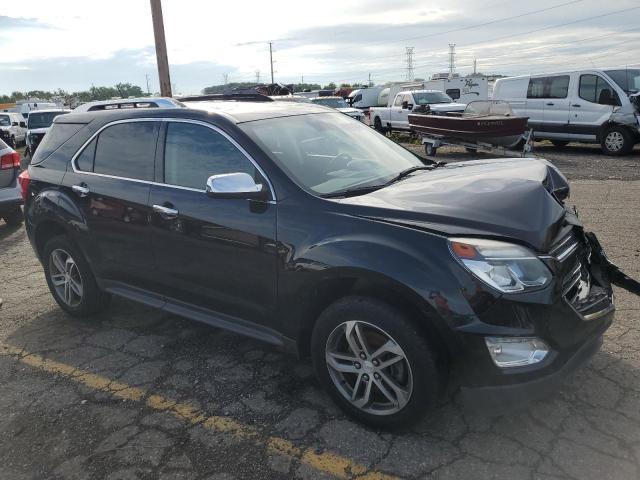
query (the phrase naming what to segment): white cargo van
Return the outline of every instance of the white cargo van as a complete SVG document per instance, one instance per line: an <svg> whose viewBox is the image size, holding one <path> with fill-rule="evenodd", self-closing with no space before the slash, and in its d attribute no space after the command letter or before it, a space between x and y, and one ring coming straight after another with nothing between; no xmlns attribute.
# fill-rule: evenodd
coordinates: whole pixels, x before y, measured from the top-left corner
<svg viewBox="0 0 640 480"><path fill-rule="evenodd" d="M354 90L349 95L346 100L353 108L358 108L362 110L366 110L370 107L379 105L378 96L385 87L379 86L377 87L372 87Z"/></svg>
<svg viewBox="0 0 640 480"><path fill-rule="evenodd" d="M10 145L16 146L25 142L27 129L25 120L19 113L13 112L0 113L0 139L4 138Z"/></svg>
<svg viewBox="0 0 640 480"><path fill-rule="evenodd" d="M594 143L600 143L604 153L611 155L623 155L629 153L640 139L640 69L614 68L610 69L594 69L539 75L523 76L497 79L492 99L508 101L515 115L529 116L529 126L534 130L535 139L546 139L559 146L563 146L572 141Z"/></svg>

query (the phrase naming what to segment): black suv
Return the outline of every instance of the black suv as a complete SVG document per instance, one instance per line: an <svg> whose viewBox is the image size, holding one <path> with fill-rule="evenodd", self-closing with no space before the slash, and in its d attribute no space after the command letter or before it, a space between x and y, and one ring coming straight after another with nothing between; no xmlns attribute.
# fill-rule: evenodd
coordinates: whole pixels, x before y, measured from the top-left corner
<svg viewBox="0 0 640 480"><path fill-rule="evenodd" d="M319 382L345 411L371 425L389 427L412 421L433 406L447 385L460 387L465 401L501 408L537 397L594 354L613 318L611 279L638 287L607 260L593 235L585 232L576 215L562 204L568 193L567 181L549 162L531 159L482 160L444 165L428 163L358 121L322 106L274 102L193 100L175 108L153 108L68 114L58 117L35 154L24 180L28 237L42 263L51 292L61 307L71 315L86 316L103 308L114 294L311 356Z"/></svg>

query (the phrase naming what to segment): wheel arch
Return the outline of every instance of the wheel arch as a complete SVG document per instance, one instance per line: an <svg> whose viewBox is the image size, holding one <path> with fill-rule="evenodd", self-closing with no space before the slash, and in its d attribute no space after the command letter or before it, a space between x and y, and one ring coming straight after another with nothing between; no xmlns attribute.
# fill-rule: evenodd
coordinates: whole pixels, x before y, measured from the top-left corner
<svg viewBox="0 0 640 480"><path fill-rule="evenodd" d="M416 292L400 282L385 275L368 271L350 269L346 271L335 271L333 275L327 276L317 283L308 297L309 301L306 307L300 313L301 324L297 338L298 353L300 357L307 357L310 352L310 344L312 332L318 318L324 309L340 299L349 296L368 297L383 302L405 313L410 321L414 323L432 345L442 360L448 362L454 348L444 323L435 309Z"/></svg>

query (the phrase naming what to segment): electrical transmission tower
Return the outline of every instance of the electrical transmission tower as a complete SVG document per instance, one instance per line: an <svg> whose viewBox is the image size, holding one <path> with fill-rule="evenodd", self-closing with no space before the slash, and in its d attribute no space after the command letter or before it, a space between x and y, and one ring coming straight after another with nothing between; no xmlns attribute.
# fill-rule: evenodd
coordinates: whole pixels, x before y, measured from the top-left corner
<svg viewBox="0 0 640 480"><path fill-rule="evenodd" d="M449 78L453 77L453 75L455 68L455 44L449 44Z"/></svg>
<svg viewBox="0 0 640 480"><path fill-rule="evenodd" d="M405 48L406 52L406 80L408 81L412 81L414 80L414 76L413 57L414 47L407 47Z"/></svg>
<svg viewBox="0 0 640 480"><path fill-rule="evenodd" d="M260 74L260 70L255 70L256 82L258 84L260 84L260 79L261 75Z"/></svg>

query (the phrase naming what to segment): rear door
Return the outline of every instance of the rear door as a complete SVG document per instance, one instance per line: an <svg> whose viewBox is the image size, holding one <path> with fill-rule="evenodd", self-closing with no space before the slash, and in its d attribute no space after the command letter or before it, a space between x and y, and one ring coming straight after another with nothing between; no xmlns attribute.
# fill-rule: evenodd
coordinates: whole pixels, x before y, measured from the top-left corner
<svg viewBox="0 0 640 480"><path fill-rule="evenodd" d="M596 74L581 74L578 79L577 94L573 99L571 106L569 129L570 138L578 140L588 140L595 141L600 128L610 117L614 108L613 103L620 103L615 90L607 80Z"/></svg>
<svg viewBox="0 0 640 480"><path fill-rule="evenodd" d="M150 203L152 210L153 251L159 269L157 279L165 296L190 309L194 306L264 324L269 313L274 310L276 299L276 206L274 201L258 201L239 198L231 199L209 198L205 190L207 177L218 174L244 172L253 176L258 183L268 183L251 159L228 135L209 124L182 120L166 121L164 148L158 160L159 166L156 181L151 190Z"/></svg>
<svg viewBox="0 0 640 480"><path fill-rule="evenodd" d="M72 169L68 170L63 180L63 187L82 211L87 226L86 233L80 225L78 238L88 256L97 275L107 281L118 282L145 289L153 289L153 260L149 219L150 211L148 204L150 185L154 177L154 160L161 121L117 121L102 130L72 160Z"/></svg>

